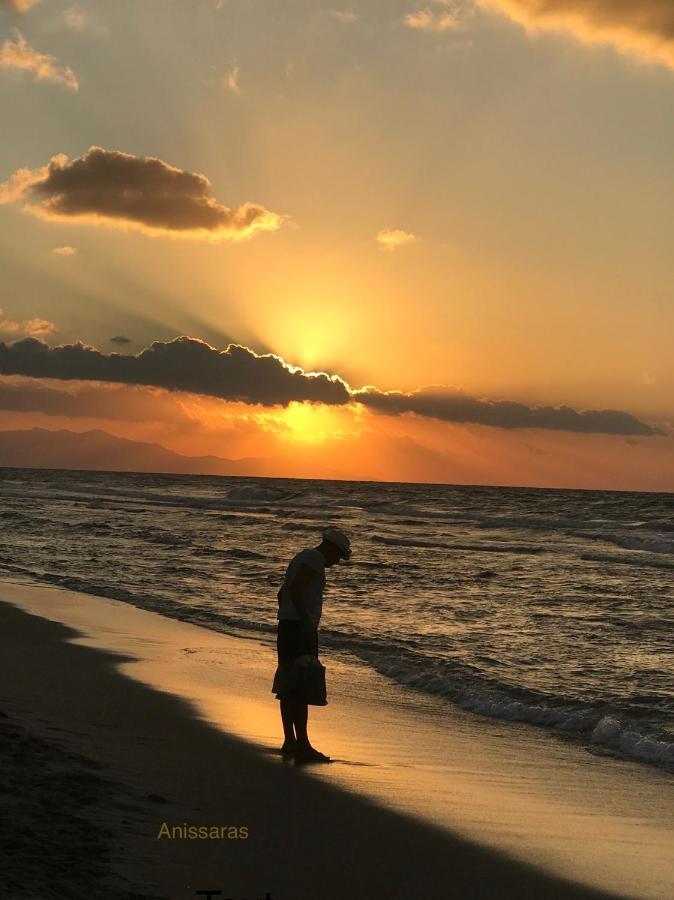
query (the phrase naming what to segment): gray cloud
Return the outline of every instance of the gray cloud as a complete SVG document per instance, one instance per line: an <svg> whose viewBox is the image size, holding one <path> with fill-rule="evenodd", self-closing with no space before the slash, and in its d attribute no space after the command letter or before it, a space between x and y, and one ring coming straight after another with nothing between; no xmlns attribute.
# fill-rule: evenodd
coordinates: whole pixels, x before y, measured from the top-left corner
<svg viewBox="0 0 674 900"><path fill-rule="evenodd" d="M184 336L168 342L155 342L136 355L106 354L80 343L51 347L34 337L0 345L0 374L157 387L172 391L181 391L251 404L286 405L292 401L322 403L336 406L357 403L387 415L412 414L441 421L471 423L505 429L539 429L632 436L652 436L663 433L626 412L615 410L575 410L569 407L532 407L513 401L478 399L462 393L440 388L430 388L408 393L396 391L385 392L371 386L353 391L342 377L325 373L307 373L272 354L258 354L244 346L233 344L220 351L197 339Z"/></svg>
<svg viewBox="0 0 674 900"><path fill-rule="evenodd" d="M92 146L84 156L71 160L63 154L56 155L43 167L35 170L19 169L0 188L0 203L22 202L28 211L46 220L87 222L121 228L131 227L149 234L209 240L242 240L259 231L278 229L284 218L254 203L246 203L236 210L229 209L215 198L210 181L204 175L177 168L155 157L140 157Z"/></svg>
<svg viewBox="0 0 674 900"><path fill-rule="evenodd" d="M579 412L569 407L530 407L524 404L505 400L480 400L465 394L434 389L409 393L380 391L375 388L368 388L354 393L354 399L369 407L391 415L410 413L449 422L472 423L507 429L534 428L586 433L651 436L660 432L626 412L610 410L592 410Z"/></svg>
<svg viewBox="0 0 674 900"><path fill-rule="evenodd" d="M248 348L232 343L222 352L195 338L180 337L168 342L155 342L136 355L106 354L82 344L64 345L51 348L42 341L30 338L7 344L0 342L0 374L145 385L201 394L226 400L265 405L286 404L292 401L305 401L329 404L343 404L349 401L348 387L339 377L322 374L312 375L287 365L281 358L270 354L258 355Z"/></svg>
<svg viewBox="0 0 674 900"><path fill-rule="evenodd" d="M573 33L583 41L598 43L611 43L620 50L674 67L674 3L670 0L476 0L481 6L500 10L529 28L564 29Z"/></svg>
<svg viewBox="0 0 674 900"><path fill-rule="evenodd" d="M122 345L123 344L127 344L131 343L131 339L126 336L122 335L116 335L110 338L110 342Z"/></svg>

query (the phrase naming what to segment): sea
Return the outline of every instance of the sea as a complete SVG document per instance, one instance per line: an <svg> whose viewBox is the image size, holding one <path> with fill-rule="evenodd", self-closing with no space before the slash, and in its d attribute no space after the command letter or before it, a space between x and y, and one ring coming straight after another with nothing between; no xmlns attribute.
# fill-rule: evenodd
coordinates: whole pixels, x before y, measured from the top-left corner
<svg viewBox="0 0 674 900"><path fill-rule="evenodd" d="M641 493L337 481L15 469L0 469L0 577L27 579L120 600L157 613L236 636L261 638L273 646L277 615L277 591L290 558L301 549L318 545L323 526L339 525L352 537L353 559L329 569L319 641L328 660L330 650L349 654L411 690L440 696L449 710L455 706L504 721L529 723L583 744L589 751L674 771L674 494Z"/></svg>

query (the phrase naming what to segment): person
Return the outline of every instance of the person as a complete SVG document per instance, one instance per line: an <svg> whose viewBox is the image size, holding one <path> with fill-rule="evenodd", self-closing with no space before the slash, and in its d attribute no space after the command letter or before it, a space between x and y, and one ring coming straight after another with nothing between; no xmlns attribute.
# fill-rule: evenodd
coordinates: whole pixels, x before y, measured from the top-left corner
<svg viewBox="0 0 674 900"><path fill-rule="evenodd" d="M308 705L303 696L295 690L284 690L282 681L297 657L308 654L318 657L318 629L322 613L326 569L351 556L350 541L346 534L335 526L323 530L321 543L317 547L302 550L294 556L287 568L283 583L278 593L278 616L277 639L278 667L273 689L279 701L284 737L281 752L301 760L330 761L329 757L312 746L307 733L308 719Z"/></svg>

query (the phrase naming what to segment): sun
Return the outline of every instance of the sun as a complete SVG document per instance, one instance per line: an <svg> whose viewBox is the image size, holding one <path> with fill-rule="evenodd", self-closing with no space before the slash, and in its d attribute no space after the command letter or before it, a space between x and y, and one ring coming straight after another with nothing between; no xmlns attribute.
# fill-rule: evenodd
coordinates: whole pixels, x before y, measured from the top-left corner
<svg viewBox="0 0 674 900"><path fill-rule="evenodd" d="M353 410L308 403L292 402L283 410L274 414L280 428L279 439L298 444L317 445L347 437L358 431L357 417Z"/></svg>
<svg viewBox="0 0 674 900"><path fill-rule="evenodd" d="M314 444L321 444L328 440L335 431L336 422L332 410L324 406L306 403L297 403L293 402L279 414L279 418L285 430L284 437L295 442Z"/></svg>

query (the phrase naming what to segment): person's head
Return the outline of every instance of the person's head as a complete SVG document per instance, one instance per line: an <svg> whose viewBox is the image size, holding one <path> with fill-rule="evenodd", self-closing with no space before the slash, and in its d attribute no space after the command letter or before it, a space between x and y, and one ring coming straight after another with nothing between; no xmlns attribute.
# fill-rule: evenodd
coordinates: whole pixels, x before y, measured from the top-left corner
<svg viewBox="0 0 674 900"><path fill-rule="evenodd" d="M346 534L339 529L334 527L329 527L324 530L322 534L322 541L318 548L324 556L326 561L326 566L331 566L337 563L342 559L349 559L351 555L351 548L349 539Z"/></svg>

